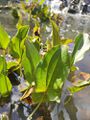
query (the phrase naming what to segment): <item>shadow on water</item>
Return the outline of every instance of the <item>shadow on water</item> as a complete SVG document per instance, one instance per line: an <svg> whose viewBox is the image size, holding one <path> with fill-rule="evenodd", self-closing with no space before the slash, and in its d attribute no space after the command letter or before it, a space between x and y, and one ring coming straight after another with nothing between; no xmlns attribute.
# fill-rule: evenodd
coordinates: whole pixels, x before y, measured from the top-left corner
<svg viewBox="0 0 90 120"><path fill-rule="evenodd" d="M77 114L76 116L77 110L77 109L74 103L73 97L71 97L69 102L64 106L69 116L70 120L77 120L77 116L76 118ZM66 98L65 102L66 100L66 103L69 98Z"/></svg>
<svg viewBox="0 0 90 120"><path fill-rule="evenodd" d="M56 104L53 109L51 113L52 120L78 120L77 115L78 110L75 103L74 102L74 98L72 96L64 95L66 96L61 98L61 103L60 104Z"/></svg>

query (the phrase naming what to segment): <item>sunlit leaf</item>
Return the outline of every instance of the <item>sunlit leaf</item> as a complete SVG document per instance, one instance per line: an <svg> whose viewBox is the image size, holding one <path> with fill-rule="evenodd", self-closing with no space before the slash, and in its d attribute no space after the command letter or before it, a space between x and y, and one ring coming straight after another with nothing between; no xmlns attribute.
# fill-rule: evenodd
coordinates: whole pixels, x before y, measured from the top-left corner
<svg viewBox="0 0 90 120"><path fill-rule="evenodd" d="M50 40L48 40L46 41L47 47L47 51L48 51L52 48L52 44Z"/></svg>
<svg viewBox="0 0 90 120"><path fill-rule="evenodd" d="M34 45L34 44L27 40L25 41L25 46L26 46L26 56L27 58L25 58L26 59L26 61L23 61L23 64L24 64L24 68L26 71L25 71L26 77L28 79L29 82L29 84L30 82L35 81L35 70L40 60L40 56L38 51ZM26 65L26 61L27 61L27 65ZM28 58L28 59L27 58ZM25 63L25 64L24 63Z"/></svg>
<svg viewBox="0 0 90 120"><path fill-rule="evenodd" d="M27 2L29 2L29 0L24 0Z"/></svg>
<svg viewBox="0 0 90 120"><path fill-rule="evenodd" d="M36 72L36 91L39 92L45 92L46 90L46 83L47 73L48 67L53 55L54 55L57 50L58 50L59 46L55 47L49 51L48 52L45 56L43 60L42 59L37 67Z"/></svg>
<svg viewBox="0 0 90 120"><path fill-rule="evenodd" d="M32 80L33 75L32 77L32 72L31 63L30 63L28 58L27 57L25 51L22 58L22 63L21 63L24 69L24 71L25 79L30 83L31 83L33 79Z"/></svg>
<svg viewBox="0 0 90 120"><path fill-rule="evenodd" d="M77 67L73 65L72 67L71 65L71 71L76 71L77 69Z"/></svg>
<svg viewBox="0 0 90 120"><path fill-rule="evenodd" d="M23 39L24 41L28 33L29 27L30 26L25 25L27 26L24 26L20 27L18 31L14 37L12 38L11 45L11 54L12 52L13 56L20 57L22 53L22 49L24 45L24 43ZM23 46L22 44L23 41Z"/></svg>
<svg viewBox="0 0 90 120"><path fill-rule="evenodd" d="M7 64L7 69L9 69L18 65L18 62L16 61L8 61Z"/></svg>
<svg viewBox="0 0 90 120"><path fill-rule="evenodd" d="M83 80L85 81L82 80L78 82L73 86L68 88L68 89L72 94L81 90L90 85L90 79L88 80Z"/></svg>
<svg viewBox="0 0 90 120"><path fill-rule="evenodd" d="M5 74L6 72L7 67L5 58L2 56L0 56L0 73L1 73Z"/></svg>
<svg viewBox="0 0 90 120"><path fill-rule="evenodd" d="M7 33L4 29L3 26L0 25L0 48L6 49L7 48L10 41L9 35Z"/></svg>
<svg viewBox="0 0 90 120"><path fill-rule="evenodd" d="M0 93L3 97L7 97L10 93L12 89L12 86L10 81L8 77L2 74L0 74Z"/></svg>
<svg viewBox="0 0 90 120"><path fill-rule="evenodd" d="M62 87L64 83L67 78L68 74L69 70L68 72L69 68L69 58L67 46L65 47L66 46L62 46L61 49L58 50L57 55L53 56L53 57L51 61L48 68L47 79L47 83L48 89L49 99L50 97L49 91L50 92L53 88L55 92L55 89L57 94L59 89L59 91L60 91L58 95L59 96L60 96L62 88ZM55 88L55 84L59 85ZM50 101L52 98L51 96L51 98Z"/></svg>
<svg viewBox="0 0 90 120"><path fill-rule="evenodd" d="M26 51L26 55L30 62L33 68L31 69L35 69L37 66L40 60L40 56L39 53L32 42L31 44L30 41L26 40L28 41L25 41Z"/></svg>
<svg viewBox="0 0 90 120"><path fill-rule="evenodd" d="M71 94L73 94L80 91L81 90L85 88L83 87L78 87L74 86L67 89L69 90Z"/></svg>
<svg viewBox="0 0 90 120"><path fill-rule="evenodd" d="M46 0L40 0L40 3L38 4L42 5L45 1Z"/></svg>
<svg viewBox="0 0 90 120"><path fill-rule="evenodd" d="M62 86L66 79L68 74L69 65L67 64L67 60L69 63L68 59L69 55L68 57L68 51L67 46L65 47L66 46L62 46L60 49L60 46L55 46L57 47L52 48L45 56L43 60L41 61L36 70L36 85L35 92L38 93L43 93L43 92L47 95L47 99L51 101L57 100L57 102L60 95L60 91L62 88ZM57 88L56 86L57 83ZM58 91L59 89L59 93Z"/></svg>
<svg viewBox="0 0 90 120"><path fill-rule="evenodd" d="M60 44L60 38L59 33L59 29L55 22L53 21L51 21L52 25L52 34L53 46Z"/></svg>
<svg viewBox="0 0 90 120"><path fill-rule="evenodd" d="M73 42L73 40L71 39L63 39L59 42L63 45L67 45Z"/></svg>
<svg viewBox="0 0 90 120"><path fill-rule="evenodd" d="M89 50L90 46L90 44L89 35L86 33L82 34L80 34L76 37L75 42L74 51L73 49L72 56L72 63L75 63L83 59L84 55L87 50Z"/></svg>

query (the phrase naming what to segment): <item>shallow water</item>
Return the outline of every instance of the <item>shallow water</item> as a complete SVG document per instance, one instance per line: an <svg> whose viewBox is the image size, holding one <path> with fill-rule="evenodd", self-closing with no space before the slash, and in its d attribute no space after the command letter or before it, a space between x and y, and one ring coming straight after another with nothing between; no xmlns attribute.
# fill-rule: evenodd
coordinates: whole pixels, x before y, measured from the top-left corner
<svg viewBox="0 0 90 120"><path fill-rule="evenodd" d="M72 98L70 102L66 105L64 106L60 105L56 105L55 110L52 115L52 120L90 120L90 87L88 87L86 88L80 92L76 93ZM65 19L62 25L61 32L62 36L70 38L74 38L75 36L78 32L85 32L89 34L90 34L90 16L88 15L82 15L78 14L74 15L68 14L63 14L63 15ZM17 90L17 87L14 87L13 90L15 92L13 96L12 94L13 103L11 105L10 102L5 104L3 107L1 105L0 110L0 116L4 111L4 113L6 112L10 115L11 119L12 120L26 120L26 117L30 114L31 110L31 108L27 105L19 102L18 104L14 103L19 100L20 94ZM0 11L0 24L2 24L10 35L14 34L16 30L15 28L16 24L16 22L12 16L10 10L2 10L4 11ZM83 60L77 63L77 66L79 66L80 70L85 72L89 72L90 74L90 52L88 51L85 56ZM7 3L3 1L3 5L5 3ZM56 113L55 115L55 111L57 111Z"/></svg>
<svg viewBox="0 0 90 120"><path fill-rule="evenodd" d="M11 36L13 36L15 34L16 30L16 26L17 20L16 21L12 15L12 11L11 8L7 7L10 6L11 2L9 2L14 0L0 0L0 24L3 25L6 30L10 35ZM5 6L6 6L6 7L5 8Z"/></svg>
<svg viewBox="0 0 90 120"><path fill-rule="evenodd" d="M2 11L1 9L0 14L0 24L3 25L7 32L12 36L16 31L15 27L16 29L16 22L14 18L12 17L11 12L10 10L4 10Z"/></svg>

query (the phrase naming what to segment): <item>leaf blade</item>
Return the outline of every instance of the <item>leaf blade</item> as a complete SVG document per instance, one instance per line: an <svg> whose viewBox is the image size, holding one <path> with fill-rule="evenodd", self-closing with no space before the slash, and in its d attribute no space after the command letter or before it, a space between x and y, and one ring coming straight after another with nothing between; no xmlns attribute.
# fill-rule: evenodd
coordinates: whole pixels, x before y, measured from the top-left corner
<svg viewBox="0 0 90 120"><path fill-rule="evenodd" d="M12 89L12 86L10 81L8 77L2 74L0 74L0 92L3 97L7 97L10 93Z"/></svg>
<svg viewBox="0 0 90 120"><path fill-rule="evenodd" d="M4 29L3 26L0 25L0 48L6 49L7 48L10 41L9 35L7 33Z"/></svg>
<svg viewBox="0 0 90 120"><path fill-rule="evenodd" d="M60 44L60 38L59 33L59 29L55 22L53 21L51 21L52 27L52 32L53 30L52 34L53 46Z"/></svg>

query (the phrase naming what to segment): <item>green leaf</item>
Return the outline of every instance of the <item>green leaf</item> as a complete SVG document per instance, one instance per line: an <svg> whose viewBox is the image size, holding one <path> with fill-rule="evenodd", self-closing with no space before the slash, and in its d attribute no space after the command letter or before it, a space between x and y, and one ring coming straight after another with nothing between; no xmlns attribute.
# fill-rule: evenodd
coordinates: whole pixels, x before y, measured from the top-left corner
<svg viewBox="0 0 90 120"><path fill-rule="evenodd" d="M7 48L10 41L9 35L7 33L4 29L3 26L0 25L0 48L6 49Z"/></svg>
<svg viewBox="0 0 90 120"><path fill-rule="evenodd" d="M35 92L38 93L42 93L44 92L47 96L47 98L51 101L55 100L55 98L58 102L58 98L60 95L60 91L62 88L63 84L65 81L68 75L68 71L69 67L67 63L68 59L68 51L67 46L63 46L60 48L59 46L55 46L57 47L52 48L46 55L44 59L41 61L36 70L36 87ZM55 87L55 85L56 84L59 86ZM59 89L59 93L58 91ZM54 95L53 93L54 91Z"/></svg>
<svg viewBox="0 0 90 120"><path fill-rule="evenodd" d="M2 74L0 74L0 93L3 97L7 97L10 93L12 89L12 86L10 81L8 77Z"/></svg>
<svg viewBox="0 0 90 120"><path fill-rule="evenodd" d="M48 101L48 100L47 96L43 93L33 93L32 96L32 101L35 103L40 103L40 102L43 96L44 99L41 101L44 102Z"/></svg>
<svg viewBox="0 0 90 120"><path fill-rule="evenodd" d="M78 92L84 88L85 87L80 87L72 86L74 87L69 87L68 90L69 90L71 94L73 94L77 92Z"/></svg>
<svg viewBox="0 0 90 120"><path fill-rule="evenodd" d="M42 59L36 69L36 92L45 92L46 90L46 80L47 74L48 66L50 62L52 57L59 48L59 46L53 48L49 51L48 52L45 56L43 60Z"/></svg>
<svg viewBox="0 0 90 120"><path fill-rule="evenodd" d="M67 45L73 42L73 40L71 39L63 39L59 42L63 45Z"/></svg>
<svg viewBox="0 0 90 120"><path fill-rule="evenodd" d="M27 2L29 2L29 0L24 0Z"/></svg>
<svg viewBox="0 0 90 120"><path fill-rule="evenodd" d="M50 89L48 93L47 91L47 100L50 101L57 101L55 102L60 103L61 90L61 89L56 90L54 89Z"/></svg>
<svg viewBox="0 0 90 120"><path fill-rule="evenodd" d="M27 35L29 30L29 26L27 25L23 26L21 26L18 31L16 35L16 36L20 41L24 39L25 39L25 38Z"/></svg>
<svg viewBox="0 0 90 120"><path fill-rule="evenodd" d="M11 91L12 87L11 83L10 82L8 77L6 76L7 72L7 66L5 58L2 56L0 56L0 65L1 63L0 68L0 94L4 97L8 96Z"/></svg>
<svg viewBox="0 0 90 120"><path fill-rule="evenodd" d="M52 34L53 46L60 44L60 40L59 29L55 22L53 21L51 21L52 25L52 29L53 33Z"/></svg>
<svg viewBox="0 0 90 120"><path fill-rule="evenodd" d="M58 50L54 55L52 58L48 67L47 76L47 85L51 84L51 81L53 85L53 81L57 79L59 80L62 79L60 80L65 80L65 79L67 76L66 72L67 74L67 70L69 67L69 60L68 47L64 45L65 46L63 46L59 49Z"/></svg>
<svg viewBox="0 0 90 120"><path fill-rule="evenodd" d="M5 58L2 56L0 56L0 73L1 73L5 74L6 72L7 67Z"/></svg>
<svg viewBox="0 0 90 120"><path fill-rule="evenodd" d="M37 66L40 60L40 56L38 51L34 45L34 44L27 40L25 41L26 51L26 55L30 62L33 68L31 69L34 69L34 71Z"/></svg>
<svg viewBox="0 0 90 120"><path fill-rule="evenodd" d="M22 63L21 63L24 69L24 71L25 79L30 83L31 83L33 79L32 76L31 63L30 64L29 60L26 55L26 52L24 52L22 59Z"/></svg>
<svg viewBox="0 0 90 120"><path fill-rule="evenodd" d="M72 60L72 64L77 62L83 59L85 52L89 50L90 46L90 44L89 35L85 33L84 34L80 34L76 37L75 42L74 50L73 50L71 58Z"/></svg>
<svg viewBox="0 0 90 120"><path fill-rule="evenodd" d="M35 82L35 71L37 66L40 61L40 57L39 53L37 49L32 42L31 42L27 40L25 41L26 51L26 57L28 58L27 63L28 64L30 68L29 67L29 71L26 72L30 72L28 74L30 75L31 73L32 78L31 76L33 82L34 80ZM28 62L28 60L29 60L29 61ZM24 65L24 67L25 67L25 66Z"/></svg>
<svg viewBox="0 0 90 120"><path fill-rule="evenodd" d="M70 56L68 52L68 46L66 45L62 45L61 50L62 48L61 55L63 64L66 68L67 66L69 70L70 66Z"/></svg>
<svg viewBox="0 0 90 120"><path fill-rule="evenodd" d="M56 79L56 83L55 81L53 88L54 86L54 89L58 89L59 87L61 89L63 85L63 81L60 79Z"/></svg>
<svg viewBox="0 0 90 120"><path fill-rule="evenodd" d="M38 4L42 5L45 1L46 0L40 0L40 3Z"/></svg>
<svg viewBox="0 0 90 120"><path fill-rule="evenodd" d="M73 86L68 88L69 91L73 94L81 90L90 85L90 79L88 80L86 80L82 81L84 80L79 81L76 85Z"/></svg>
<svg viewBox="0 0 90 120"><path fill-rule="evenodd" d="M68 64L66 63L70 62L68 60L68 51L67 46L63 46L56 52L58 53L54 56L53 57L50 63L48 68L47 79L47 88L49 96L50 102L52 99L52 94L50 98L50 91L54 89L55 92L56 90L56 94L57 92L59 97L61 95L62 87L64 83L68 76L69 68ZM56 84L59 86L55 87L55 85ZM58 91L59 89L59 93Z"/></svg>
<svg viewBox="0 0 90 120"><path fill-rule="evenodd" d="M11 54L16 57L20 57L22 53L22 49L24 48L24 41L27 35L29 30L29 26L25 25L27 26L24 26L20 27L18 31L14 37L12 38L11 45Z"/></svg>
<svg viewBox="0 0 90 120"><path fill-rule="evenodd" d="M60 101L60 97L58 96L59 90L57 93L55 90L51 90L49 93L45 94L44 92L36 93L32 93L32 101L35 103L39 103L43 97L42 103L43 102L50 101L55 101L59 103ZM49 98L49 96L50 96L50 97Z"/></svg>
<svg viewBox="0 0 90 120"><path fill-rule="evenodd" d="M12 69L10 68L14 67L18 65L18 62L16 61L8 61L7 64L7 69Z"/></svg>

